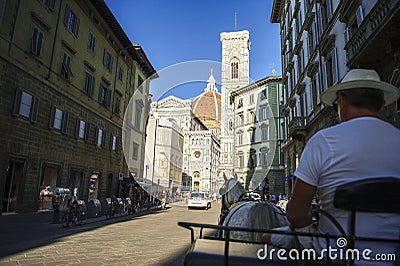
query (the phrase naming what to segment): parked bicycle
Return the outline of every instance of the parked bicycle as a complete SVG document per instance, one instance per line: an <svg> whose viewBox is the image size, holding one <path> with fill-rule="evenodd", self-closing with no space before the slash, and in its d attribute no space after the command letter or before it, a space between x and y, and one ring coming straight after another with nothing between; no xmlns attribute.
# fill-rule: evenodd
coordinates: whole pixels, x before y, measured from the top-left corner
<svg viewBox="0 0 400 266"><path fill-rule="evenodd" d="M62 218L61 224L63 228L69 227L73 227L85 223L87 219L87 214L85 205L84 201L80 200L76 201L76 200L71 203L68 204L68 207Z"/></svg>
<svg viewBox="0 0 400 266"><path fill-rule="evenodd" d="M133 212L131 210L132 208L132 206L129 198L122 198L120 202L120 212L121 216L126 216Z"/></svg>
<svg viewBox="0 0 400 266"><path fill-rule="evenodd" d="M126 199L127 207L127 211L128 215L130 215L134 213L134 211L133 202L131 198L127 197Z"/></svg>
<svg viewBox="0 0 400 266"><path fill-rule="evenodd" d="M119 204L117 199L114 195L110 197L112 198L107 198L108 203L107 218L108 219L114 218L116 213L118 213L119 209Z"/></svg>
<svg viewBox="0 0 400 266"><path fill-rule="evenodd" d="M134 213L138 213L142 211L145 205L145 200L139 199L134 203L133 207L133 211Z"/></svg>

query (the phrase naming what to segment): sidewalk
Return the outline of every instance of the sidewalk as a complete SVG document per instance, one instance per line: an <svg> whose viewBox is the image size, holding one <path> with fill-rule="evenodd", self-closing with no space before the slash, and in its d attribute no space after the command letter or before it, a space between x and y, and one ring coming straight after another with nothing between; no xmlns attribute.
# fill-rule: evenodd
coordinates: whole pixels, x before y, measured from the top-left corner
<svg viewBox="0 0 400 266"><path fill-rule="evenodd" d="M59 211L59 223L53 223L53 210L46 210L30 213L3 213L0 217L0 233L5 230L6 227L11 230L14 228L28 228L35 224L35 226L42 225L48 225L50 226L55 225L59 225L61 228L61 221L64 211ZM107 219L106 215L102 215L97 217L91 218L87 218L85 224L108 220L113 220L125 217L118 214L117 213L113 219ZM161 210L160 208L152 207L152 209L148 211L147 210L143 210L140 212L129 215L127 216L135 216L142 215L147 213Z"/></svg>
<svg viewBox="0 0 400 266"><path fill-rule="evenodd" d="M88 218L85 224L71 228L62 228L61 223L53 223L53 211L44 211L29 213L17 213L3 214L0 218L0 234L3 241L0 241L0 258L4 257L8 255L18 253L24 250L33 248L51 243L56 241L60 238L69 235L97 228L112 223L119 222L140 216L160 211L159 209L154 209L147 211L147 210L127 216L119 216L118 214L112 219L107 219L105 215L94 218ZM63 210L60 214L60 221L64 213Z"/></svg>

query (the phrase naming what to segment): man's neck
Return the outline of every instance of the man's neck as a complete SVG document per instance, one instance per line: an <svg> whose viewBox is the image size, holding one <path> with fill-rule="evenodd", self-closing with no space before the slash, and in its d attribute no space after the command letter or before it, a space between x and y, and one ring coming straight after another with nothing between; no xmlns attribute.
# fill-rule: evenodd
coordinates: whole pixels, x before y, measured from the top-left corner
<svg viewBox="0 0 400 266"><path fill-rule="evenodd" d="M343 114L342 121L343 122L348 121L352 119L363 117L372 117L379 118L379 114L376 112L366 109L361 109L353 107L352 106L344 116Z"/></svg>

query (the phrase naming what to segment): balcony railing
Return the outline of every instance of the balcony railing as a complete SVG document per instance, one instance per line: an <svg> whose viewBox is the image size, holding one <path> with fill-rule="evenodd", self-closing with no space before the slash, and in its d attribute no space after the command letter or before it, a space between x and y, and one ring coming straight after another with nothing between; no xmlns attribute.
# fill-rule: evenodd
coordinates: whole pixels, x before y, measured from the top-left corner
<svg viewBox="0 0 400 266"><path fill-rule="evenodd" d="M372 41L369 39L378 34L390 20L392 18L392 14L396 12L395 6L398 4L399 0L379 0L375 5L371 11L365 16L362 23L357 31L350 39L345 46L345 48L348 54L349 65L351 65L355 59L366 46Z"/></svg>
<svg viewBox="0 0 400 266"><path fill-rule="evenodd" d="M295 139L299 139L306 135L306 118L304 117L294 117L290 122L288 126L289 128L289 136Z"/></svg>

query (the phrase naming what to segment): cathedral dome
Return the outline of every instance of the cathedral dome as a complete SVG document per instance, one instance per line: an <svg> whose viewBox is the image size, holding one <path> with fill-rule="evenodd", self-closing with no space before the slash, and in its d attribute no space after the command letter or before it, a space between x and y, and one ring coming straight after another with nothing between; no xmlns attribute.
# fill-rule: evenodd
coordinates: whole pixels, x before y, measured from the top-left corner
<svg viewBox="0 0 400 266"><path fill-rule="evenodd" d="M207 82L207 87L202 94L196 97L193 102L193 107L192 111L202 122L208 129L215 128L219 128L221 119L221 94L217 90L216 83L211 71L210 76Z"/></svg>

